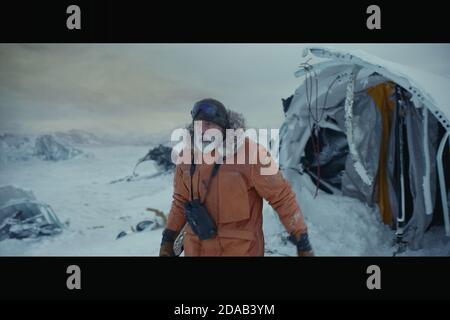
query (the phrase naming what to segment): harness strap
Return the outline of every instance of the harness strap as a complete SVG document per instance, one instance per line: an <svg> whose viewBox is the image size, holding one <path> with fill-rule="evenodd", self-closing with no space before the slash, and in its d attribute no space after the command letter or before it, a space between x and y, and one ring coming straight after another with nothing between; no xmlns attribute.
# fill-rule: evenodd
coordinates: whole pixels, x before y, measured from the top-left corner
<svg viewBox="0 0 450 320"><path fill-rule="evenodd" d="M206 193L204 198L206 201L206 198L209 192L209 187L212 180L214 176L216 176L219 169L220 169L221 163L215 163L210 176L207 183L206 189ZM190 194L191 202L193 199L193 182L192 182L196 167L195 163L192 161L190 169L190 177L191 183Z"/></svg>

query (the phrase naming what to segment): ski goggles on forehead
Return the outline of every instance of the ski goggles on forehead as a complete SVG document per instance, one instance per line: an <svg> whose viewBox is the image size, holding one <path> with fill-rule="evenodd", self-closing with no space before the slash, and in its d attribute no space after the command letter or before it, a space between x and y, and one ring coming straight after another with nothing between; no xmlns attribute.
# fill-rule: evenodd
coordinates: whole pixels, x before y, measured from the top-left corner
<svg viewBox="0 0 450 320"><path fill-rule="evenodd" d="M203 103L196 103L193 107L191 111L191 114L194 119L201 112L207 116L212 118L221 116L218 113L217 107L214 104L206 102L201 102Z"/></svg>

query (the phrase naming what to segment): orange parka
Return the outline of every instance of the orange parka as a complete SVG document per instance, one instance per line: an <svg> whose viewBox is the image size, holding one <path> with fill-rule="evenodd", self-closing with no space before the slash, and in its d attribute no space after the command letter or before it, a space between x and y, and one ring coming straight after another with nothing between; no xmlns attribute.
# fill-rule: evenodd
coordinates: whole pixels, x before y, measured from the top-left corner
<svg viewBox="0 0 450 320"><path fill-rule="evenodd" d="M206 189L214 164L197 164L192 180L194 198L198 198L203 201L210 215L217 227L217 236L207 240L199 240L187 223L184 241L185 256L264 256L263 216L262 211L264 198L278 214L282 223L289 234L297 235L308 232L303 215L297 203L295 195L289 184L284 178L279 170L274 174L263 174L262 168L268 168L267 161L274 161L263 147L246 138L244 143L233 154L235 164L229 164L228 160L224 161L216 175L210 182L208 194L205 200ZM190 174L190 164L178 164L176 168L174 179L174 190L172 204L166 228L175 231L179 232L186 223L184 212L184 203L190 200L191 179ZM250 161L252 150L267 155L263 162L259 156L256 163ZM239 155L243 152L247 155L245 161L238 163Z"/></svg>

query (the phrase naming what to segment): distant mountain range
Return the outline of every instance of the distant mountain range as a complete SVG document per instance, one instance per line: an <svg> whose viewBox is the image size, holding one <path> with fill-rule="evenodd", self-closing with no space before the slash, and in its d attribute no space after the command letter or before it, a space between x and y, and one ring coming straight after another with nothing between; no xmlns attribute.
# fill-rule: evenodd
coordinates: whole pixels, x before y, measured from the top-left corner
<svg viewBox="0 0 450 320"><path fill-rule="evenodd" d="M4 163L14 161L26 160L37 157L46 160L50 160L54 161L65 160L78 155L83 154L82 147L99 146L132 145L139 145L153 147L162 144L166 145L170 144L170 138L171 130L147 135L114 135L98 134L82 130L72 129L67 131L48 132L39 134L0 133L0 163Z"/></svg>

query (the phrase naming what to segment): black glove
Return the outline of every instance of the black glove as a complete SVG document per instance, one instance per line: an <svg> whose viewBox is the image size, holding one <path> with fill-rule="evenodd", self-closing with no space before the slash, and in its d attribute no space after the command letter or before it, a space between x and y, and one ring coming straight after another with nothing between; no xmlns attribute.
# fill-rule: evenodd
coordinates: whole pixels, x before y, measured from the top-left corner
<svg viewBox="0 0 450 320"><path fill-rule="evenodd" d="M174 243L178 235L178 232L168 229L163 230L162 239L159 256L175 256L174 249L173 250Z"/></svg>
<svg viewBox="0 0 450 320"><path fill-rule="evenodd" d="M302 233L304 234L299 234L301 235L297 237L294 235L290 235L289 239L292 243L296 245L298 254L298 256L314 256L314 255L311 244L310 245L308 234L306 233Z"/></svg>

